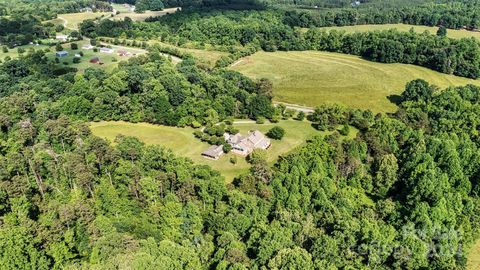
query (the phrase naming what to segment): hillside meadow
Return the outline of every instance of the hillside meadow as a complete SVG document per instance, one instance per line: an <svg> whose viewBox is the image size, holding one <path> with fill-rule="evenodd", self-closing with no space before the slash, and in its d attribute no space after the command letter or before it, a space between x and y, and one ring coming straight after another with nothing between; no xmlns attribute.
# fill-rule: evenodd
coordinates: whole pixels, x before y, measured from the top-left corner
<svg viewBox="0 0 480 270"><path fill-rule="evenodd" d="M423 79L442 88L455 85L475 84L480 86L480 81L441 73L425 68L413 65L401 64L388 64L368 61L356 56L336 53L313 51L292 52L258 52L251 56L243 58L230 67L253 79L268 78L273 82L275 101L291 103L306 106L314 107L324 103L337 103L361 109L369 109L375 112L393 112L397 109L393 101L402 93L407 82L418 78Z"/></svg>
<svg viewBox="0 0 480 270"><path fill-rule="evenodd" d="M427 31L431 34L436 34L438 27L434 27L418 25L398 24L380 24L376 25L370 24L365 25L344 26L326 27L319 28L326 30L342 30L348 33L360 32L377 31L381 31L385 30L396 29L400 31L409 31L412 29L418 33L422 33ZM480 32L476 31L460 30L451 29L447 29L447 37L458 39L463 38L475 37L473 38L480 38ZM308 29L302 29L305 31Z"/></svg>
<svg viewBox="0 0 480 270"><path fill-rule="evenodd" d="M189 127L183 128L156 125L145 123L132 123L117 121L115 122L91 122L90 127L93 134L99 137L104 138L113 143L118 135L132 136L137 138L147 144L153 144L160 145L172 149L176 155L190 158L195 163L207 165L220 172L225 178L227 182L230 182L237 176L248 171L250 166L243 157L237 156L237 164L232 164L229 159L235 154L231 153L222 156L219 160L212 160L202 157L200 154L210 146L208 144L197 139L193 135L194 129ZM317 135L324 135L331 132L321 132L313 128L310 123L306 121L285 120L274 124L273 123L257 124L252 121L240 121L234 125L242 134L246 134L251 130L259 130L264 133L274 126L278 126L283 127L286 131L285 137L280 141L272 140L272 145L267 154L267 161L272 164L276 161L279 156L287 153L299 146L305 143L307 139ZM357 131L352 127L349 137L356 136Z"/></svg>

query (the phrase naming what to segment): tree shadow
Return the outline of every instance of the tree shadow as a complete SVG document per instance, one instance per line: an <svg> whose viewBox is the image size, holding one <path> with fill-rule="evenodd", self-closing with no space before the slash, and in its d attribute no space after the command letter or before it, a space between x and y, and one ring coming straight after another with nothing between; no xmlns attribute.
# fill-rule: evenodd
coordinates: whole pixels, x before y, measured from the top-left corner
<svg viewBox="0 0 480 270"><path fill-rule="evenodd" d="M402 97L399 95L394 95L396 94L387 96L387 99L394 104L398 106L399 105L402 103Z"/></svg>

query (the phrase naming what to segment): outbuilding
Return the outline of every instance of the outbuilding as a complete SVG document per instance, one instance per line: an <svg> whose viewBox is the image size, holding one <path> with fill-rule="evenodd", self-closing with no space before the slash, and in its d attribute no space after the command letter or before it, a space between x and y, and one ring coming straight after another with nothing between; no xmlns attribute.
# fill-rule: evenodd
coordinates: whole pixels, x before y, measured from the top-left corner
<svg viewBox="0 0 480 270"><path fill-rule="evenodd" d="M202 156L212 159L217 160L224 154L222 145L214 145L210 147L202 153Z"/></svg>
<svg viewBox="0 0 480 270"><path fill-rule="evenodd" d="M64 57L68 56L68 52L66 51L58 51L60 52L56 52L56 57Z"/></svg>

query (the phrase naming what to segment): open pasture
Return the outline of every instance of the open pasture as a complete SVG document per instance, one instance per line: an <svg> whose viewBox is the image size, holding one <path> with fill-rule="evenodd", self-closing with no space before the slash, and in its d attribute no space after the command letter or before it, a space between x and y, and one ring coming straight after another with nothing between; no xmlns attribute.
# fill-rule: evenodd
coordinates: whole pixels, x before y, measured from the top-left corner
<svg viewBox="0 0 480 270"><path fill-rule="evenodd" d="M454 85L476 84L480 86L480 81L441 73L425 68L412 65L400 64L387 64L368 61L356 56L336 53L313 51L303 51L301 52L276 52L272 53L260 52L240 60L231 69L238 71L254 79L267 78L273 82L274 89L274 100L301 105L314 107L324 103L337 103L361 109L369 109L375 112L393 112L397 109L391 99L402 93L407 82L419 78L423 79L442 88Z"/></svg>

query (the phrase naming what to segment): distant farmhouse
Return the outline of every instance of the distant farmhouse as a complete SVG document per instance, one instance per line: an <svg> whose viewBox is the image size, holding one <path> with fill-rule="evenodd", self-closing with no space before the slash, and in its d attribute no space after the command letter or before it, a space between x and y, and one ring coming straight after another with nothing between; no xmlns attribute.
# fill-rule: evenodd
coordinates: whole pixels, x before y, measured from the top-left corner
<svg viewBox="0 0 480 270"><path fill-rule="evenodd" d="M64 57L68 56L69 53L66 51L58 51L60 52L56 52L56 57Z"/></svg>
<svg viewBox="0 0 480 270"><path fill-rule="evenodd" d="M253 152L253 150L257 149L261 149L266 150L271 146L271 142L262 132L255 130L257 131L251 131L245 136L243 136L239 133L233 135L226 133L223 135L226 143L230 144L232 147L232 152L242 156L246 156ZM220 158L224 154L222 145L213 145L201 154L205 157L216 160Z"/></svg>

